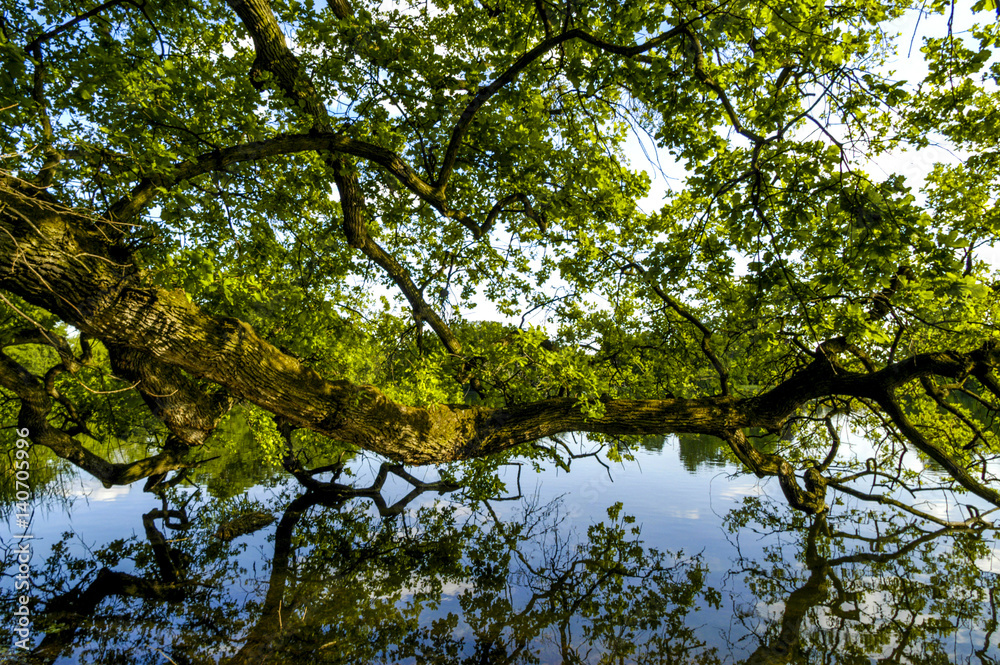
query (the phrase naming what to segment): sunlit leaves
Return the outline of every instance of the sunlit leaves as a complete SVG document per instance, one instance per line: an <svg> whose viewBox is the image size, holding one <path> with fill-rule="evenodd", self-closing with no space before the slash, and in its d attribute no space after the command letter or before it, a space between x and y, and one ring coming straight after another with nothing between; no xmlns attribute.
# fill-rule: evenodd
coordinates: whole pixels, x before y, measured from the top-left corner
<svg viewBox="0 0 1000 665"><path fill-rule="evenodd" d="M956 35L938 3L920 8L861 0L832 5L809 1L718 5L617 2L585 4L440 2L337 3L272 2L285 70L270 62L260 38L225 2L117 4L76 20L72 4L46 0L4 13L0 106L10 169L29 175L58 157L52 194L95 214L118 214L115 202L139 190L156 196L111 244L138 261L151 288L178 290L209 316L240 318L276 347L326 377L375 386L391 400L425 408L444 403L500 407L568 397L590 423L613 398L747 398L772 388L816 359L821 341L844 338L842 369L869 373L915 354L979 348L996 331L995 285L981 254L996 238L997 30L989 21ZM929 74L923 82L899 80L886 67L903 53L894 22L915 11L938 27L922 47ZM352 162L367 235L398 267L347 241L333 163ZM635 134L658 150L652 158L671 180L659 199L641 202L654 180L631 163L625 147ZM958 151L952 164L906 169L890 159L898 149L920 150L945 140ZM293 137L298 153L276 156L256 150ZM789 457L800 462L824 447L818 435ZM259 158L222 163L236 146ZM923 429L931 428L916 402L906 404ZM957 433L980 415L959 411ZM813 415L835 401L807 405Z"/></svg>

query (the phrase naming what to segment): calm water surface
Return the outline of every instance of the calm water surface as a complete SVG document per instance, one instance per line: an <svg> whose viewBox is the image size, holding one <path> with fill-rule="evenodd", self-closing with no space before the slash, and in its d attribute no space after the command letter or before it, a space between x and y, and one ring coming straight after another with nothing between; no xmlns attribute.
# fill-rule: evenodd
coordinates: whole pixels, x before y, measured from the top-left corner
<svg viewBox="0 0 1000 665"><path fill-rule="evenodd" d="M381 505L371 498L312 493L252 460L218 459L175 485L147 493L140 485L108 489L73 473L64 473L37 490L32 521L32 651L7 650L11 662L94 663L334 662L467 663L1000 663L997 630L1000 552L993 530L944 530L842 501L823 519L794 514L783 505L777 484L737 475L710 439L650 440L633 461L606 469L593 460L578 460L569 471L509 465L499 471L506 485L499 499L479 501L457 492L413 491L413 485L390 473L380 492ZM9 505L1 532L7 574L2 579L4 645L14 645L13 523ZM358 461L349 480L358 487L370 486L380 470L374 462ZM960 505L940 501L925 508L954 519L963 513Z"/></svg>

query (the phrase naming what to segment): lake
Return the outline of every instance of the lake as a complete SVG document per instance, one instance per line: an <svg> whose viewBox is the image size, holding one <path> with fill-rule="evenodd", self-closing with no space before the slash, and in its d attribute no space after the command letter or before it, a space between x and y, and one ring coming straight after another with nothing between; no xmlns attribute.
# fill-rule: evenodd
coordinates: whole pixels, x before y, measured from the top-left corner
<svg viewBox="0 0 1000 665"><path fill-rule="evenodd" d="M829 514L813 518L789 510L776 483L738 474L716 441L706 437L646 438L630 462L602 464L594 459L576 459L568 472L552 465L537 473L529 462L515 460L497 470L504 487L476 494L438 485L434 469L408 469L419 481L416 487L399 471L366 459L352 460L338 482L365 489L384 476L379 492L313 492L249 455L227 455L145 492L141 484L107 489L71 470L48 471L35 489L30 526L16 529L11 501L4 503L3 634L9 661L29 663L373 663L996 663L1000 658L997 632L1000 550L994 531L981 528L946 529L833 495ZM16 551L21 533L31 533L31 652L15 649ZM967 498L928 497L922 509L948 519L965 520Z"/></svg>

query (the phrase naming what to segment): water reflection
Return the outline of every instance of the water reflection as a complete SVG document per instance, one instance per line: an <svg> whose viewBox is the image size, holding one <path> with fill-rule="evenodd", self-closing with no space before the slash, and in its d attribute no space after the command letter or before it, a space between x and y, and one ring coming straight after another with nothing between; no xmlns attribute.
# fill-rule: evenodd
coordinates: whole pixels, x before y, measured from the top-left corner
<svg viewBox="0 0 1000 665"><path fill-rule="evenodd" d="M274 480L252 488L238 469L222 464L237 492L220 477L190 470L158 484L146 496L155 497L157 508L136 510L142 529L96 542L85 533L65 535L35 567L35 649L20 663L123 663L398 662L471 663L710 663L997 662L997 581L992 534L974 528L929 530L894 515L841 508L810 519L760 495L749 496L724 516L729 548L702 553L700 543L676 532L669 541L646 542L647 526L618 501L605 501L602 513L578 521L563 501L530 494L508 503L469 501L450 486L416 481L390 499L383 483L395 467L381 466L371 486L355 490ZM694 454L681 443L683 465L714 466L713 449ZM12 607L10 586L5 579L3 607ZM0 630L9 645L9 619Z"/></svg>
<svg viewBox="0 0 1000 665"><path fill-rule="evenodd" d="M685 470L691 473L696 473L704 470L723 469L732 464L734 460L728 446L723 440L713 436L697 434L683 434L679 435L652 435L639 438L639 446L646 451L661 453L671 442L676 444L678 456ZM761 449L770 452L769 446L763 445Z"/></svg>
<svg viewBox="0 0 1000 665"><path fill-rule="evenodd" d="M727 445L720 439L707 435L687 434L678 437L678 451L679 457L686 470L693 473L704 467L711 469L723 469L731 462L731 454Z"/></svg>
<svg viewBox="0 0 1000 665"><path fill-rule="evenodd" d="M997 575L983 572L976 564L991 556L994 543L977 528L944 528L928 531L885 515L848 513L834 520L825 515L789 520L780 528L795 528L795 539L777 539L752 556L745 556L737 544L736 566L745 573L749 588L754 592L754 604L737 613L737 618L760 638L760 644L746 663L811 662L869 662L873 659L891 663L995 662L998 652L995 644ZM773 507L755 498L726 518L731 532L740 534L747 524L782 524Z"/></svg>
<svg viewBox="0 0 1000 665"><path fill-rule="evenodd" d="M85 556L72 555L65 542L55 548L42 573L41 587L51 591L38 603L36 630L47 634L32 654L31 662L54 662L61 657L81 662L159 662L166 657L175 662L391 662L408 661L524 663L540 660L578 662L607 658L617 661L653 651L676 662L705 649L683 619L699 602L718 602L718 594L704 585L704 570L697 558L683 559L642 545L637 524L616 505L576 543L562 535L559 503L524 502L517 520L502 520L488 503L475 508L446 500L418 506L375 509L335 492L281 492L269 505L237 506L248 515L281 511L265 552L248 567L239 556L248 538L219 539L220 525L228 533L234 520L232 501L199 501L174 491L160 490L164 508L143 514L144 535L108 543ZM148 644L171 644L168 652L148 651Z"/></svg>

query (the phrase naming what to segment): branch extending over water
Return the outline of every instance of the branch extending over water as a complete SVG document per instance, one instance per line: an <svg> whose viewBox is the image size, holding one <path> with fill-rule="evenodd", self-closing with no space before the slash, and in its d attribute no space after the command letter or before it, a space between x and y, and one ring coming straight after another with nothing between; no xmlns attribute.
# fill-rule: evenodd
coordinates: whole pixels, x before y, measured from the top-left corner
<svg viewBox="0 0 1000 665"><path fill-rule="evenodd" d="M120 263L108 260L109 246L72 212L21 193L0 216L0 254L18 258L0 276L0 286L56 314L86 334L112 345L144 350L159 362L217 384L235 399L247 400L285 419L295 427L305 428L407 464L437 463L485 456L564 432L577 431L610 434L706 433L731 440L736 432L754 427L776 432L802 405L833 395L868 399L878 403L913 444L943 464L964 487L993 503L1000 504L1000 493L966 473L946 452L924 438L903 416L893 394L901 386L931 375L957 379L975 374L987 377L1000 365L1000 348L992 341L971 352L949 351L916 355L872 371L857 372L846 369L836 358L850 346L839 338L822 343L813 361L770 390L749 398L721 395L684 399L606 399L602 417L585 416L574 398L559 398L495 408L444 404L423 408L395 403L374 387L326 378L264 340L244 321L211 315L191 303L182 293L151 286L140 270L119 268ZM756 472L792 479L779 460L767 458L753 464L753 451L747 447L745 459Z"/></svg>

